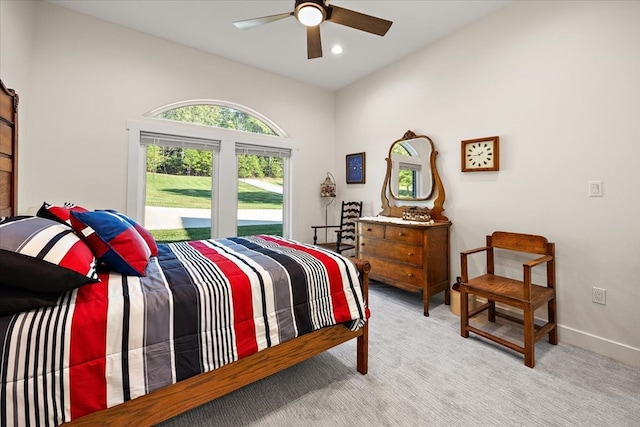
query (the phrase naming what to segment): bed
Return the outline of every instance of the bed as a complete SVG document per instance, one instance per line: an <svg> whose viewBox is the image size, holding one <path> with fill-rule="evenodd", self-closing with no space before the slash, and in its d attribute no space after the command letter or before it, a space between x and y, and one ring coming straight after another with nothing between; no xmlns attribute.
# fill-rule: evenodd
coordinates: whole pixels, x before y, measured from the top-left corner
<svg viewBox="0 0 640 427"><path fill-rule="evenodd" d="M2 84L2 140L0 194L2 216L11 216L0 224L3 269L0 291L16 291L8 285L9 276L29 284L23 293L41 292L42 282L55 289L55 296L28 310L0 315L0 381L0 425L152 425L238 389L345 342L356 339L356 369L362 374L368 373L368 309L366 305L369 264L288 239L265 235L161 244L147 241L145 230L124 214L113 211L89 211L71 206L56 206L69 216L56 221L43 215L28 217L16 216L17 95ZM65 236L67 252L74 248L73 265L61 269L62 260L54 268L38 259L37 267L16 267L25 260L22 241L17 239L15 254L8 247L7 230L29 234ZM123 268L108 257L124 234L134 237L127 245L145 247L147 260L143 269L128 258ZM125 229L110 241L101 235L100 244L109 243L107 252L98 252L92 239L107 221L115 221Z"/></svg>

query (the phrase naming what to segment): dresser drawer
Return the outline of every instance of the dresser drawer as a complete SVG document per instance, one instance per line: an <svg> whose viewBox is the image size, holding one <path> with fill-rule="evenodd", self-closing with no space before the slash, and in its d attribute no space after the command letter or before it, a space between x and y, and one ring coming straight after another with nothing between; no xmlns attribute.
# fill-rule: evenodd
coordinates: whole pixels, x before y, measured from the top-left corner
<svg viewBox="0 0 640 427"><path fill-rule="evenodd" d="M422 230L407 227L387 225L385 235L385 239L390 240L401 242L411 243L418 244L422 244L423 240L423 235Z"/></svg>
<svg viewBox="0 0 640 427"><path fill-rule="evenodd" d="M383 238L385 233L385 225L381 224L376 224L358 222L358 234L367 237L372 237Z"/></svg>
<svg viewBox="0 0 640 427"><path fill-rule="evenodd" d="M383 260L375 257L366 258L370 263L372 267L371 272L372 277L378 277L420 289L424 288L424 270L418 267L405 264L401 264L396 262Z"/></svg>
<svg viewBox="0 0 640 427"><path fill-rule="evenodd" d="M393 260L418 266L422 266L423 262L423 246L414 245L360 236L358 251L366 259L368 254L380 258Z"/></svg>

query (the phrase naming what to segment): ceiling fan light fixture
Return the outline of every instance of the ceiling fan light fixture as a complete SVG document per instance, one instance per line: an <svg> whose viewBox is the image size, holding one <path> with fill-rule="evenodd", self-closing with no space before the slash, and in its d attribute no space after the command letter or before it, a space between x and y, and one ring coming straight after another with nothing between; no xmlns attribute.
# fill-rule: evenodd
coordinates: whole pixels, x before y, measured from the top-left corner
<svg viewBox="0 0 640 427"><path fill-rule="evenodd" d="M329 0L295 0L294 11L233 22L236 27L243 30L294 16L300 23L306 26L307 58L312 59L319 58L323 56L320 24L327 20L333 23L380 36L384 36L394 22L337 6L329 6ZM334 55L338 53L334 49Z"/></svg>
<svg viewBox="0 0 640 427"><path fill-rule="evenodd" d="M326 18L326 11L322 4L322 1L301 1L297 2L294 14L297 20L304 25L308 27L312 27L321 24Z"/></svg>

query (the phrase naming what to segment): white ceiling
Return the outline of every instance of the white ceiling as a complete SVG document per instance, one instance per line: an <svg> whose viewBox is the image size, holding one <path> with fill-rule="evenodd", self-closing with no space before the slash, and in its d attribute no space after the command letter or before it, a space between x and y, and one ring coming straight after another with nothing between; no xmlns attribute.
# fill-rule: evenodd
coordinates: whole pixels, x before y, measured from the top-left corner
<svg viewBox="0 0 640 427"><path fill-rule="evenodd" d="M235 21L293 11L295 0L237 0L233 1L197 0L45 0L51 3L168 40L185 45L261 69L331 90L337 90L507 5L511 1L499 0L424 0L402 1L333 0L331 4L393 21L393 25L384 37L371 34L329 22L320 24L324 57L307 60L305 28L293 16L248 30L240 30L231 24ZM334 55L329 51L334 44L342 44L344 51L341 55Z"/></svg>

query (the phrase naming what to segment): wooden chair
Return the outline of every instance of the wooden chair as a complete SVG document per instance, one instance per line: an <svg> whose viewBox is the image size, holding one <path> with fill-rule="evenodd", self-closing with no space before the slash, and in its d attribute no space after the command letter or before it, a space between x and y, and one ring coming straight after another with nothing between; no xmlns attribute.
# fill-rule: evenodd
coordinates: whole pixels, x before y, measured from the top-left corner
<svg viewBox="0 0 640 427"><path fill-rule="evenodd" d="M340 225L311 226L314 230L313 244L319 246L332 250L338 253L355 248L356 228L356 220L361 217L362 211L362 202L348 202L342 201ZM318 229L331 229L335 227L336 239L337 240L318 244L317 241L317 233Z"/></svg>
<svg viewBox="0 0 640 427"><path fill-rule="evenodd" d="M525 365L531 368L535 367L534 346L547 333L549 342L554 345L558 343L555 279L555 245L542 236L497 231L490 236L486 236L486 246L461 252L461 272L462 280L460 288L461 335L467 338L471 332L505 346L524 355ZM488 309L488 321L495 322L496 315L522 324L524 328L524 347L471 325L468 319ZM517 280L495 274L494 263L495 249L499 249L530 254L537 254L542 256L523 263L523 280ZM480 252L486 252L486 273L472 279L468 278L467 256ZM546 263L546 285L532 284L532 268ZM522 310L522 319L496 310L496 302ZM547 321L542 325L536 325L534 319L534 310L546 304L547 308ZM469 309L468 298L470 294L487 299L486 303L472 310Z"/></svg>

